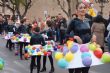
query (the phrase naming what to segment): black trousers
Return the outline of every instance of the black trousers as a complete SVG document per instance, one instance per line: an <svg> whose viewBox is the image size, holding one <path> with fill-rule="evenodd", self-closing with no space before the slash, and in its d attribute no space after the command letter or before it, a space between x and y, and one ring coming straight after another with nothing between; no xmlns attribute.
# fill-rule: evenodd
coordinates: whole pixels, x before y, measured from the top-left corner
<svg viewBox="0 0 110 73"><path fill-rule="evenodd" d="M64 44L65 34L65 30L60 30L60 44Z"/></svg>
<svg viewBox="0 0 110 73"><path fill-rule="evenodd" d="M11 52L12 50L12 48L13 44L10 38L8 41L7 39L6 47L8 47Z"/></svg>
<svg viewBox="0 0 110 73"><path fill-rule="evenodd" d="M83 67L85 68L81 68L69 69L69 73L89 73L89 71L90 67Z"/></svg>
<svg viewBox="0 0 110 73"><path fill-rule="evenodd" d="M19 42L20 50L20 59L22 59L23 51L23 50L25 47L26 46L29 44L25 42ZM25 53L27 53L26 49L25 51L24 49Z"/></svg>
<svg viewBox="0 0 110 73"><path fill-rule="evenodd" d="M51 65L51 69L54 68L53 62L53 58L52 55L49 55L48 57ZM43 56L43 68L46 68L46 62L47 56Z"/></svg>
<svg viewBox="0 0 110 73"><path fill-rule="evenodd" d="M37 59L37 73L41 72L40 71L41 63L40 64L41 58L40 54L39 56L31 56L31 60L30 69L30 73L33 73L34 66L36 66L36 57Z"/></svg>

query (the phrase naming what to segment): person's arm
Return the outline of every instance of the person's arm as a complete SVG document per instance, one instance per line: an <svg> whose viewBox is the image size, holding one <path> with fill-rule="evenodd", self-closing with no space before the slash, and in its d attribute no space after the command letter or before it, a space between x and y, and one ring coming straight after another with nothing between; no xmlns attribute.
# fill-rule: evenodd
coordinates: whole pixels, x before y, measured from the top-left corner
<svg viewBox="0 0 110 73"><path fill-rule="evenodd" d="M110 22L108 26L107 25L107 30L110 31Z"/></svg>
<svg viewBox="0 0 110 73"><path fill-rule="evenodd" d="M74 36L74 39L78 42L76 43L82 44L83 43L82 39L78 36Z"/></svg>
<svg viewBox="0 0 110 73"><path fill-rule="evenodd" d="M33 45L33 38L31 37L30 41L30 45Z"/></svg>
<svg viewBox="0 0 110 73"><path fill-rule="evenodd" d="M91 33L93 34L95 27L95 25L94 22L91 28Z"/></svg>
<svg viewBox="0 0 110 73"><path fill-rule="evenodd" d="M45 46L46 45L45 41L43 37L41 37L42 46Z"/></svg>
<svg viewBox="0 0 110 73"><path fill-rule="evenodd" d="M73 19L72 22L71 20L68 26L66 34L69 35L72 30L74 30L74 26L72 26L76 23L75 22Z"/></svg>

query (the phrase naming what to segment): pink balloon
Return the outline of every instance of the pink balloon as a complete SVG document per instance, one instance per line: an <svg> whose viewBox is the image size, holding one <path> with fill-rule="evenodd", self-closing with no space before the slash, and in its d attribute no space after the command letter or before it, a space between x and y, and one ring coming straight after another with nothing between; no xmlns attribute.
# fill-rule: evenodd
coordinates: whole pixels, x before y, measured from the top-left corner
<svg viewBox="0 0 110 73"><path fill-rule="evenodd" d="M89 52L88 46L86 44L82 44L80 48L80 51L83 52Z"/></svg>

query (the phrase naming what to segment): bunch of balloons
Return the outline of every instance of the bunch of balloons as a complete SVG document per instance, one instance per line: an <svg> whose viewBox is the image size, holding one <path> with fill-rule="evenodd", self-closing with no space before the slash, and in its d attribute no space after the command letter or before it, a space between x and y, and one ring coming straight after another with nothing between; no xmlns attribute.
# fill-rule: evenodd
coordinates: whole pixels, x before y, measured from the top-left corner
<svg viewBox="0 0 110 73"><path fill-rule="evenodd" d="M58 66L61 68L66 68L68 66L69 62L71 62L74 58L74 52L75 54L78 50L78 44L75 44L73 41L69 40L68 40L66 44L63 48L62 52L56 52L55 54L55 58L57 61Z"/></svg>
<svg viewBox="0 0 110 73"><path fill-rule="evenodd" d="M96 57L100 59L102 56L103 52L101 48L99 48L101 47L97 45L99 44L94 43L90 43L89 42L88 47L92 52L93 50L93 52Z"/></svg>
<svg viewBox="0 0 110 73"><path fill-rule="evenodd" d="M82 62L83 66L88 67L90 67L93 63L94 61L95 63L94 58L98 58L96 59L100 60L101 63L110 63L110 53L107 52L103 53L103 52L99 45L93 42L94 43L89 42L91 43L82 44L74 43L73 41L69 40L68 40L66 44L65 46L64 44L63 50L59 52L57 51L55 54L55 58L57 61L58 66L61 68L67 68L68 67L70 62L72 61L75 62L73 61L78 59L75 57L74 59L74 55L79 55L79 57L81 53L81 61L78 62Z"/></svg>
<svg viewBox="0 0 110 73"><path fill-rule="evenodd" d="M89 49L87 45L86 44L82 44L80 47L80 50L82 54L81 59L82 57L82 62L84 66L88 67L92 64L92 60L91 55L89 52Z"/></svg>
<svg viewBox="0 0 110 73"><path fill-rule="evenodd" d="M58 51L56 50L58 49L51 44L49 43L44 46L38 45L29 45L25 47L25 50L27 50L29 55L45 55L45 56L53 54L52 53L52 51Z"/></svg>
<svg viewBox="0 0 110 73"><path fill-rule="evenodd" d="M0 59L0 70L3 70L4 66L4 61L1 57Z"/></svg>

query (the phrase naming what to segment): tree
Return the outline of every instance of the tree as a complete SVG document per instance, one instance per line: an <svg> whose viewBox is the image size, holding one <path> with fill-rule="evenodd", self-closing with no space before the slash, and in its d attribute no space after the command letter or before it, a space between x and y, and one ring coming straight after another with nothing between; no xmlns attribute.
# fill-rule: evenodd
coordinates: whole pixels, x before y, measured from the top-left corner
<svg viewBox="0 0 110 73"><path fill-rule="evenodd" d="M26 14L29 9L32 5L32 0L1 0L0 5L1 6L3 7L5 3L5 5L9 10L10 8L10 12L11 10L14 16L16 12L17 14L22 20L23 16L24 18Z"/></svg>
<svg viewBox="0 0 110 73"><path fill-rule="evenodd" d="M72 8L73 8L72 6L73 6L72 2L74 2L74 4L75 4L75 1L77 4L78 0L57 0L57 2L61 9L65 13L70 20L72 16ZM67 5L67 9L64 7L64 3L63 2L66 2L66 5ZM62 2L62 1L64 1ZM76 5L75 5L76 6Z"/></svg>

